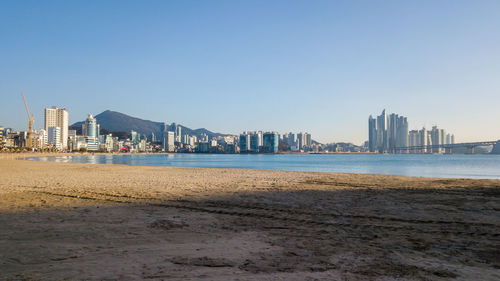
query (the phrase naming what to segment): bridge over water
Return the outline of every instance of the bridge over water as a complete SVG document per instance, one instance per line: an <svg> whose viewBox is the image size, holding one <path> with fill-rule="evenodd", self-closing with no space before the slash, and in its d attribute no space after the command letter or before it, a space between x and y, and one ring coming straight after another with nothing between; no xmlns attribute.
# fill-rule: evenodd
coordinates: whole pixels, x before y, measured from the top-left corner
<svg viewBox="0 0 500 281"><path fill-rule="evenodd" d="M395 147L395 153L424 153L441 152L444 150L445 153L453 153L454 148L467 148L469 154L473 154L476 147L493 145L493 148L491 154L500 154L500 140L496 141L488 141L476 142L460 143L452 144L430 145L411 146L403 147Z"/></svg>

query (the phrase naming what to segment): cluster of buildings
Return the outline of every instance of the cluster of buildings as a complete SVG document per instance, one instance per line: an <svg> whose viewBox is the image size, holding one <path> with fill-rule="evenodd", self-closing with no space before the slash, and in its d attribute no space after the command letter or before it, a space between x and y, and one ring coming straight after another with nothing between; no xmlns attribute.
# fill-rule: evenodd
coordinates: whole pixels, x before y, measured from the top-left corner
<svg viewBox="0 0 500 281"><path fill-rule="evenodd" d="M369 140L362 146L357 146L350 143L340 143L324 144L314 143L310 133L286 133L281 136L278 132L248 131L242 133L238 136L233 135L210 137L206 134L190 134L184 131L181 125L174 123L168 125L164 123L161 137L151 133L150 137L142 135L135 131L130 131L128 137L119 138L110 134L101 135L100 125L91 113L82 125L81 132L69 129L67 108L53 107L44 109L44 127L31 133L31 148L28 148L29 132L15 131L9 128L0 127L0 150L8 150L31 149L39 151L139 152L180 152L215 153L259 153L298 152L326 153L337 152L413 153L447 153L442 145L455 143L454 135L448 133L434 125L430 131L425 128L410 131L407 118L396 114L387 114L384 109L381 115L375 117L369 116Z"/></svg>
<svg viewBox="0 0 500 281"><path fill-rule="evenodd" d="M401 116L397 114L387 114L385 108L380 115L375 118L370 115L368 124L369 130L368 151L380 153L445 153L444 149L438 145L455 144L454 134L446 134L445 130L435 126L429 131L424 128L420 130L409 130L407 117Z"/></svg>
<svg viewBox="0 0 500 281"><path fill-rule="evenodd" d="M90 113L79 130L71 129L68 124L69 116L67 108L53 107L44 109L44 128L31 131L31 147L28 147L29 132L18 132L0 127L0 150L24 150L45 151L92 152L183 152L206 153L276 153L280 151L305 152L316 152L321 151L321 146L313 143L310 133L287 133L281 138L279 132L248 131L238 135L231 135L211 137L204 133L190 134L184 131L181 125L174 123L168 125L164 123L161 137L157 136L152 132L150 137L131 130L127 136L119 138L110 134L101 135L101 129L95 117Z"/></svg>
<svg viewBox="0 0 500 281"><path fill-rule="evenodd" d="M33 130L31 133L31 146L36 150L64 150L68 149L68 110L63 108L53 107L45 109L44 128L37 130ZM29 132L23 131L14 131L13 129L0 127L0 146L2 149L23 148L28 147Z"/></svg>
<svg viewBox="0 0 500 281"><path fill-rule="evenodd" d="M78 135L76 130L69 130L68 145L67 151L73 152L74 151L87 152L85 151L94 152L118 152L120 149L120 142L117 137L113 137L111 134L103 135L100 134L100 126L97 122L96 118L94 118L92 114L89 114L86 120L82 125L81 130L81 134Z"/></svg>
<svg viewBox="0 0 500 281"><path fill-rule="evenodd" d="M312 141L311 134L307 133L302 133L302 132L295 134L291 132L290 133L284 134L283 137L283 142L288 145L290 151L310 151L314 150L313 144Z"/></svg>
<svg viewBox="0 0 500 281"><path fill-rule="evenodd" d="M201 134L200 137L184 133L181 126L173 122L170 126L164 124L162 147L163 151L170 152L187 152L210 153L276 153L280 151L280 143L290 143L290 146L281 147L281 150L303 151L312 145L311 135L302 133L297 134L300 140L295 141L295 135L291 133L285 134L281 140L278 132L249 131L244 132L238 136L219 136L210 138L205 134ZM287 135L294 136L293 140L286 137Z"/></svg>
<svg viewBox="0 0 500 281"><path fill-rule="evenodd" d="M240 134L239 139L239 147L240 153L277 153L279 149L280 135L276 132L268 132L256 131L252 132L248 131Z"/></svg>
<svg viewBox="0 0 500 281"><path fill-rule="evenodd" d="M408 152L413 153L444 153L446 148L437 146L435 145L451 144L455 144L454 135L452 134L446 133L444 129L440 129L436 126L433 126L431 130L426 130L425 127L420 130L413 130L409 132L409 146L410 148Z"/></svg>

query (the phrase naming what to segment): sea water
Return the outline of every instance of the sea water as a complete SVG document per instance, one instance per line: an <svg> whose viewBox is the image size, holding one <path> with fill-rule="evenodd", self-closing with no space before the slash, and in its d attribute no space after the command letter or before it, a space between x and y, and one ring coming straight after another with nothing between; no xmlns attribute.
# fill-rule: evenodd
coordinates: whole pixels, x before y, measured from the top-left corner
<svg viewBox="0 0 500 281"><path fill-rule="evenodd" d="M428 177L461 178L479 178L500 179L500 155L487 155L479 154L475 155L445 154L330 154L196 154L134 154L112 155L94 155L82 156L76 155L45 157L35 157L25 158L29 160L65 162L96 164L120 164L136 166L162 166L185 167L225 168L261 169L272 170L354 173L377 174Z"/></svg>

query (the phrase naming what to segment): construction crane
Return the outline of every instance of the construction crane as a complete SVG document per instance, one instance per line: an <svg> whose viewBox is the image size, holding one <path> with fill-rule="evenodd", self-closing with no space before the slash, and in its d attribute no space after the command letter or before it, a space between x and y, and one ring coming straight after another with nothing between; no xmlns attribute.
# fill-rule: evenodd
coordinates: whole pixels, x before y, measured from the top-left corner
<svg viewBox="0 0 500 281"><path fill-rule="evenodd" d="M32 126L34 122L34 115L31 115L28 107L26 99L24 95L24 93L22 93L22 95L25 105L29 121L28 141L28 147L31 151L32 145Z"/></svg>

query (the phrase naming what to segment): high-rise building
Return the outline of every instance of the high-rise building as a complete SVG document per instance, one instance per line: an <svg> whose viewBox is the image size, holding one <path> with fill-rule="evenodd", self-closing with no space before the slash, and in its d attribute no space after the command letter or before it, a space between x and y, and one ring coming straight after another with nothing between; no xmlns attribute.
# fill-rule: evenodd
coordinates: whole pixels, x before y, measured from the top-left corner
<svg viewBox="0 0 500 281"><path fill-rule="evenodd" d="M58 150L61 150L62 148L61 137L61 128L59 127L49 127L48 134L48 142L51 146L52 147Z"/></svg>
<svg viewBox="0 0 500 281"><path fill-rule="evenodd" d="M0 125L0 148L3 148L4 144L4 127L1 127Z"/></svg>
<svg viewBox="0 0 500 281"><path fill-rule="evenodd" d="M424 127L419 131L420 143L419 145L424 147L420 152L422 153L426 153L427 152L427 148L424 146L428 146L429 144L429 139L428 132Z"/></svg>
<svg viewBox="0 0 500 281"><path fill-rule="evenodd" d="M304 135L305 139L305 145L307 148L311 148L312 146L312 138L311 134L310 134L306 132Z"/></svg>
<svg viewBox="0 0 500 281"><path fill-rule="evenodd" d="M420 140L419 131L417 130L411 130L413 131L409 131L409 146L412 147L420 146ZM417 151L416 149L412 149L408 152L413 153L417 153Z"/></svg>
<svg viewBox="0 0 500 281"><path fill-rule="evenodd" d="M130 135L130 141L134 144L138 144L140 141L140 134L133 130L131 130Z"/></svg>
<svg viewBox="0 0 500 281"><path fill-rule="evenodd" d="M389 146L388 137L388 133L387 129L388 125L388 117L386 113L385 109L384 109L381 115L377 117L377 149L379 153L389 152L388 151Z"/></svg>
<svg viewBox="0 0 500 281"><path fill-rule="evenodd" d="M263 142L263 133L260 131L255 131L253 132L247 131L240 134L239 140L240 152L251 152L255 153L259 152L262 146Z"/></svg>
<svg viewBox="0 0 500 281"><path fill-rule="evenodd" d="M263 144L263 135L261 131L257 132L253 132L249 133L250 135L250 147L249 151L254 152L259 152Z"/></svg>
<svg viewBox="0 0 500 281"><path fill-rule="evenodd" d="M306 138L304 133L300 132L301 133L297 133L297 145L299 150L303 149L306 145Z"/></svg>
<svg viewBox="0 0 500 281"><path fill-rule="evenodd" d="M175 142L181 142L182 140L182 127L178 124L174 122L170 125L168 130L174 132L174 136Z"/></svg>
<svg viewBox="0 0 500 281"><path fill-rule="evenodd" d="M60 142L62 149L68 149L68 109L61 109L55 106L51 108L45 108L45 130L48 131L50 127L60 127Z"/></svg>
<svg viewBox="0 0 500 281"><path fill-rule="evenodd" d="M190 143L190 136L186 134L182 136L182 143L185 144L189 145Z"/></svg>
<svg viewBox="0 0 500 281"><path fill-rule="evenodd" d="M166 131L168 132L164 132L163 145L164 151L168 152L172 152L175 151L175 133L172 131Z"/></svg>
<svg viewBox="0 0 500 281"><path fill-rule="evenodd" d="M408 122L406 117L393 114L388 115L384 109L381 115L375 119L370 114L368 122L369 133L369 149L371 152L388 153L394 153L401 150L395 149L401 147L407 147L409 142L408 135L409 134L408 127Z"/></svg>
<svg viewBox="0 0 500 281"><path fill-rule="evenodd" d="M86 119L84 124L82 126L82 132L83 136L88 137L98 138L99 136L99 130L100 128L98 124L97 125L97 120L94 118L92 114L89 114L87 119Z"/></svg>
<svg viewBox="0 0 500 281"><path fill-rule="evenodd" d="M276 132L267 132L263 134L263 142L262 151L265 152L272 153L276 153L278 152L279 142L279 134Z"/></svg>
<svg viewBox="0 0 500 281"><path fill-rule="evenodd" d="M182 127L179 125L177 125L175 133L176 142L181 142L182 132Z"/></svg>
<svg viewBox="0 0 500 281"><path fill-rule="evenodd" d="M409 144L408 133L409 135L409 130L407 118L402 116L397 117L396 130L396 137L395 146L398 147L407 147Z"/></svg>
<svg viewBox="0 0 500 281"><path fill-rule="evenodd" d="M251 142L250 138L250 134L246 133L241 133L243 134L240 134L239 142L240 152L244 153L250 151L250 142Z"/></svg>
<svg viewBox="0 0 500 281"><path fill-rule="evenodd" d="M372 152L376 152L377 150L377 119L373 118L371 114L369 117L369 145L368 143L369 151Z"/></svg>
<svg viewBox="0 0 500 281"><path fill-rule="evenodd" d="M100 126L97 122L96 118L94 118L92 114L88 114L87 118L82 126L82 133L85 138L86 146L87 150L90 151L98 151L100 147L100 140L99 142L100 134Z"/></svg>
<svg viewBox="0 0 500 281"><path fill-rule="evenodd" d="M294 135L291 131L290 133L284 134L283 137L283 141L289 145L290 147L295 146L296 146L296 142L295 133Z"/></svg>

